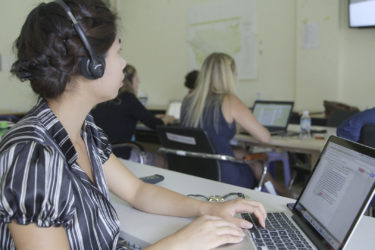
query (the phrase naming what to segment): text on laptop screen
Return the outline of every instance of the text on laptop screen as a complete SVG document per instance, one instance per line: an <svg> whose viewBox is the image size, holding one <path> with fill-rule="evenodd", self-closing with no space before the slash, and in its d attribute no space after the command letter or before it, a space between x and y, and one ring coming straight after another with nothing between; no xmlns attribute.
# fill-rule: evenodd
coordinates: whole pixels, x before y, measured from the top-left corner
<svg viewBox="0 0 375 250"><path fill-rule="evenodd" d="M342 244L344 240L374 184L375 178L375 159L369 156L331 142L330 141L322 155L318 164L296 207L302 214L303 216L321 235L335 249L339 248Z"/></svg>
<svg viewBox="0 0 375 250"><path fill-rule="evenodd" d="M253 113L258 121L264 126L277 127L286 127L288 123L289 115L292 108L292 106L287 104L283 104L263 103L256 103L253 110Z"/></svg>

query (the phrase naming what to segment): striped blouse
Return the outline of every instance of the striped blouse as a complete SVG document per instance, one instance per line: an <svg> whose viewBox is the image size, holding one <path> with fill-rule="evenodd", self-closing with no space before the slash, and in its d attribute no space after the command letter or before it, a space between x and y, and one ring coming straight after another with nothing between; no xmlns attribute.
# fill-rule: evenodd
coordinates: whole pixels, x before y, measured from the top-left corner
<svg viewBox="0 0 375 250"><path fill-rule="evenodd" d="M77 161L78 156L66 131L43 99L19 122L9 131L0 143L0 249L16 249L8 229L8 223L14 221L19 224L26 225L33 222L40 227L64 226L71 249L116 249L119 236L119 220L115 210L111 204L109 193L104 176L102 165L108 158L111 152L111 147L105 134L94 124L92 116L88 115L84 122L81 133L87 147L92 166L95 183L91 181L84 171L78 166Z"/></svg>

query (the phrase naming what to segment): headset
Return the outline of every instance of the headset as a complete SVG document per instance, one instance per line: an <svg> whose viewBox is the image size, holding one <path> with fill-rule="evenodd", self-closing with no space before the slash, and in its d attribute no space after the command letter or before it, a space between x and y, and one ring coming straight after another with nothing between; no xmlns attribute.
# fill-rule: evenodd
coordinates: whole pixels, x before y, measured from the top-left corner
<svg viewBox="0 0 375 250"><path fill-rule="evenodd" d="M95 54L81 26L77 21L68 5L62 0L56 0L55 3L59 4L64 10L71 20L76 31L89 55L89 57L85 57L81 58L79 63L80 71L82 75L89 79L97 79L102 77L104 73L105 69L105 60L103 56Z"/></svg>

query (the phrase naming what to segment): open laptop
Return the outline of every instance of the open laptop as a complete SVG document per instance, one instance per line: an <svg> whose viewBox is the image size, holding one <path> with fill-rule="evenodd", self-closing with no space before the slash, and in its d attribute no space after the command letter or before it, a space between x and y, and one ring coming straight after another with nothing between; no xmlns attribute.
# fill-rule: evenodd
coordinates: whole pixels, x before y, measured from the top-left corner
<svg viewBox="0 0 375 250"><path fill-rule="evenodd" d="M239 215L251 221L255 226L248 231L247 239L238 244L221 246L220 249L236 250L249 249L343 249L347 246L354 231L359 223L375 192L375 149L331 135L323 150L311 176L291 211L281 211L269 212L266 223L266 228L259 227L251 214L244 213ZM147 243L122 233L122 237L143 247L147 247ZM169 229L172 234L180 225L170 225Z"/></svg>
<svg viewBox="0 0 375 250"><path fill-rule="evenodd" d="M331 136L325 146L310 178L294 206L292 210L292 216L282 213L269 213L266 224L266 229L256 226L248 231L251 244L249 246L237 249L283 249L345 249L355 229L374 195L375 189L375 149L334 136ZM252 221L252 215L242 213L242 217ZM281 222L277 222L277 217L281 217Z"/></svg>
<svg viewBox="0 0 375 250"><path fill-rule="evenodd" d="M290 116L292 112L293 108L294 102L290 101L270 101L256 100L252 108L252 111L257 120L266 128L268 129L271 135L280 134L286 133Z"/></svg>
<svg viewBox="0 0 375 250"><path fill-rule="evenodd" d="M369 204L375 192L375 149L331 135L328 140L307 183L291 211L281 208L268 213L266 228L259 227L255 221L253 229L247 230L248 235L240 244L230 244L220 247L220 249L232 250L253 249L345 249ZM191 221L183 217L177 220L173 217L163 216L157 216L137 211L128 206L124 206L117 209L123 212L120 217L129 214L133 214L126 218L127 224L131 224L137 231L139 223L138 219L133 219L135 213L148 221L152 219L160 227L158 231L162 235L169 235ZM136 238L121 231L121 236L127 241L144 248L149 245L146 234L143 238L147 241ZM246 213L237 215L252 220L252 215ZM150 229L150 225L142 226L140 230ZM143 235L139 232L134 232L134 235ZM131 250L140 248L127 248Z"/></svg>
<svg viewBox="0 0 375 250"><path fill-rule="evenodd" d="M180 120L180 114L182 102L180 101L170 101L166 112L167 115L171 115L172 116L178 121Z"/></svg>

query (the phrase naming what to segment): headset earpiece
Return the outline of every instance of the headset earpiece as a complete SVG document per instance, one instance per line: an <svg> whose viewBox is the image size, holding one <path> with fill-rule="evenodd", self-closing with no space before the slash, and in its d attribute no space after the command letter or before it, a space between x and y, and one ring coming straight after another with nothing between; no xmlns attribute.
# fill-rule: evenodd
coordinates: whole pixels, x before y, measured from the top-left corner
<svg viewBox="0 0 375 250"><path fill-rule="evenodd" d="M105 67L105 60L103 56L101 55L97 55L95 60L91 60L91 59L87 57L82 58L79 63L80 69L80 73L81 71L82 75L89 79L97 79L102 77L104 73Z"/></svg>

